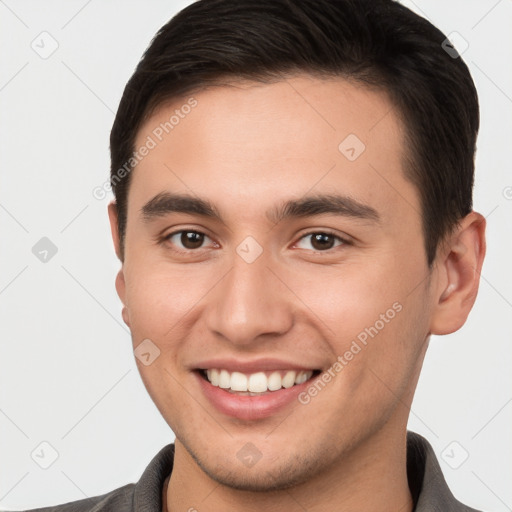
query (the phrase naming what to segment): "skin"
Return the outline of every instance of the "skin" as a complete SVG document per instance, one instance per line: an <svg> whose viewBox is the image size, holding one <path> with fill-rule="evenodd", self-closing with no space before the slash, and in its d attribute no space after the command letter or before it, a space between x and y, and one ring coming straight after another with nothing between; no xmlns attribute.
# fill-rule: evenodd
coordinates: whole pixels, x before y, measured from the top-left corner
<svg viewBox="0 0 512 512"><path fill-rule="evenodd" d="M439 248L432 270L427 264L422 233L419 196L414 186L404 178L402 161L404 154L402 123L385 94L339 79L326 80L297 74L279 82L264 85L245 82L209 88L193 94L199 104L137 165L131 177L124 256L120 254L114 202L108 206L116 252L123 262L115 284L124 307L123 316L132 333L134 347L149 337L162 353L149 367L136 362L147 391L176 436L175 464L165 494L164 510L236 511L333 510L411 511L413 507L406 476L406 424L430 334L447 334L462 327L476 297L485 247L485 221L479 213L470 213ZM295 402L266 419L247 421L231 418L217 411L202 393L192 372L198 361L219 356L248 360L269 356L326 371L366 327L372 326L397 301L403 308L306 406ZM380 222L329 214L287 219L275 224L266 217L266 211L283 202L313 193L343 193L377 210ZM174 212L146 223L140 213L142 206L157 194L166 191L192 194L214 203L225 222ZM161 106L140 129L135 147L139 147L156 126L187 101L186 97ZM186 249L178 236L166 241L164 236L183 228L207 234L200 249ZM363 141L367 149L352 163L337 148L350 132ZM260 257L250 265L236 253L237 246L250 234L264 250ZM319 251L307 234L327 231L350 241ZM240 462L236 453L250 441L263 455L250 469Z"/></svg>

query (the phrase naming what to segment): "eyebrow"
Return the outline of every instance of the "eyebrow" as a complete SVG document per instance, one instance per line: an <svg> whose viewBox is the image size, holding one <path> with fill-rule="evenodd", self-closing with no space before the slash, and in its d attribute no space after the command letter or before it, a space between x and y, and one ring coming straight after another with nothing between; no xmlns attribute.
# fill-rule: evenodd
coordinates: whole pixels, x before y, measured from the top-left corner
<svg viewBox="0 0 512 512"><path fill-rule="evenodd" d="M362 203L350 197L334 194L322 194L318 195L308 196L295 200L289 200L277 206L266 212L267 219L276 224L285 219L306 217L324 214L333 214L377 223L381 220L378 212L372 207ZM185 194L162 192L150 199L141 209L141 214L144 222L149 222L172 213L183 213L210 218L225 223L220 213L213 203L208 200Z"/></svg>

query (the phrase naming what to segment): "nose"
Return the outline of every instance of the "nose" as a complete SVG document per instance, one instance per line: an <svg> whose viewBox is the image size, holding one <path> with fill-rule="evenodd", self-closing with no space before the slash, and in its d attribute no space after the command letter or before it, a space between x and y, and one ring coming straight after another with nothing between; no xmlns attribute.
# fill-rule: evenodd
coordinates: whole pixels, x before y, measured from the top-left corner
<svg viewBox="0 0 512 512"><path fill-rule="evenodd" d="M293 308L291 302L293 296L277 276L279 272L276 268L269 269L269 261L263 255L252 263L248 263L235 254L232 267L215 288L215 293L211 295L206 320L208 329L216 335L228 340L232 344L241 346L252 344L263 338L269 338L286 333L293 326Z"/></svg>

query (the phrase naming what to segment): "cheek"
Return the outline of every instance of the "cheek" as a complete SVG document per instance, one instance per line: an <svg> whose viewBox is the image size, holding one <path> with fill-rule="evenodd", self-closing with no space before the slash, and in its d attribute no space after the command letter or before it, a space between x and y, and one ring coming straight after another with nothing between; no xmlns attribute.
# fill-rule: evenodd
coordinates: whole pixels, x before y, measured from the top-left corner
<svg viewBox="0 0 512 512"><path fill-rule="evenodd" d="M301 298L305 305L304 313L317 327L329 344L333 358L342 357L344 385L354 391L369 377L368 382L375 384L375 379L365 369L373 369L378 375L382 375L392 387L399 387L402 379L409 374L416 361L428 331L428 308L424 307L427 295L425 285L417 285L426 278L422 274L423 268L419 264L381 256L380 262L372 264L356 264L327 268L313 276L294 280L294 292Z"/></svg>
<svg viewBox="0 0 512 512"><path fill-rule="evenodd" d="M204 314L213 303L212 296L221 276L225 273L226 269L205 265L172 265L167 262L152 262L130 267L126 274L126 284L127 306L129 311L132 340L134 351L144 340L149 339L158 347L159 356L151 366L147 367L138 363L140 373L151 396L158 397L163 391L168 397L169 403L180 400L182 392L170 374L179 380L187 378L187 372L183 367L183 359L193 351L200 352L200 346L212 338L209 332L205 334ZM179 403L182 409L186 404Z"/></svg>
<svg viewBox="0 0 512 512"><path fill-rule="evenodd" d="M403 300L405 288L402 280L394 278L395 271L391 265L375 264L370 265L362 262L332 267L321 267L313 268L310 273L302 272L296 273L294 278L292 271L287 277L287 281L293 283L293 290L310 312L317 316L320 325L324 326L324 330L329 339L342 341L339 349L343 349L343 342L354 337L366 328L374 325L386 311L392 309L395 302ZM394 316L395 311L391 310L388 316Z"/></svg>
<svg viewBox="0 0 512 512"><path fill-rule="evenodd" d="M185 269L178 269L156 264L157 265L142 265L125 273L127 285L126 292L126 303L129 310L132 332L149 338L162 339L175 328L179 328L179 324L186 319L187 314L198 304L212 286L203 274L194 273Z"/></svg>

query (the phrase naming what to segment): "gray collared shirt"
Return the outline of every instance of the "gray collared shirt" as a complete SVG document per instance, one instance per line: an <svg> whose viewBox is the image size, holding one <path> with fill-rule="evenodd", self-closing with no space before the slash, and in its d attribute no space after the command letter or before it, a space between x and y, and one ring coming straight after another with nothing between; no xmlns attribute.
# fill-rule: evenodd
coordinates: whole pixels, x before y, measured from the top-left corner
<svg viewBox="0 0 512 512"><path fill-rule="evenodd" d="M162 490L165 481L172 471L174 455L174 444L168 444L151 460L138 482L129 484L102 495L54 506L36 509L27 512L162 512ZM474 509L466 506L455 499L448 487L431 445L421 436L413 432L407 432L407 470L410 488L415 504L414 512L479 512Z"/></svg>

